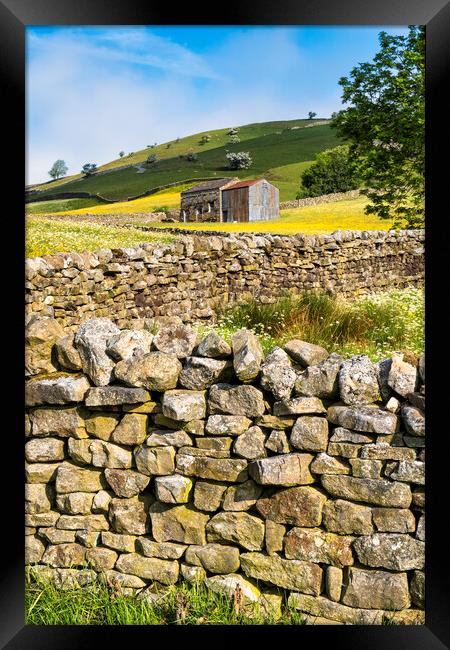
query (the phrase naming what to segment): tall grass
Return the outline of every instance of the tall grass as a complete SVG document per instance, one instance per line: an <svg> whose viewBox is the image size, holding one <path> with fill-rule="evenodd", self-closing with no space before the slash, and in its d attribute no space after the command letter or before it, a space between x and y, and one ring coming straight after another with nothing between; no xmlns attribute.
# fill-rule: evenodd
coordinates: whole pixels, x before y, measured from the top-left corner
<svg viewBox="0 0 450 650"><path fill-rule="evenodd" d="M253 330L259 337L266 352L276 345L282 345L290 339L297 338L323 346L331 352L337 352L346 357L363 353L375 361L385 358L395 351L401 351L418 356L424 349L424 295L421 289L399 289L354 300L347 300L322 293L304 292L299 295L288 294L273 303L266 304L255 301L242 303L222 311L215 327L228 341L234 332L243 327Z"/></svg>
<svg viewBox="0 0 450 650"><path fill-rule="evenodd" d="M282 617L278 620L273 616L265 614L258 605L249 608L240 606L238 600L207 590L201 583L191 584L185 582L163 589L160 599L156 603L114 591L100 579L87 586L61 590L57 588L48 580L28 573L25 594L26 623L30 625L211 625L305 624L302 615L293 608L284 605Z"/></svg>

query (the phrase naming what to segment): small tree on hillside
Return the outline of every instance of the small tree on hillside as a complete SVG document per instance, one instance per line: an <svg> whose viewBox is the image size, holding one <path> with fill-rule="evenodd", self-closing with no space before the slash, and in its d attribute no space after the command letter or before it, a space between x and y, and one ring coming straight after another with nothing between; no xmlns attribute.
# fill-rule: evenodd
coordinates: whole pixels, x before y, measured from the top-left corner
<svg viewBox="0 0 450 650"><path fill-rule="evenodd" d="M93 174L97 171L97 165L93 163L88 163L84 165L83 166L81 172L87 177Z"/></svg>
<svg viewBox="0 0 450 650"><path fill-rule="evenodd" d="M146 162L149 165L155 164L158 160L156 154L152 154L147 157Z"/></svg>
<svg viewBox="0 0 450 650"><path fill-rule="evenodd" d="M68 168L64 160L59 159L54 162L54 163L50 171L48 172L50 176L54 179L58 179L59 177L64 176L67 174Z"/></svg>
<svg viewBox="0 0 450 650"><path fill-rule="evenodd" d="M211 140L211 136L208 134L206 134L202 136L200 143L203 144L204 144L210 141Z"/></svg>
<svg viewBox="0 0 450 650"><path fill-rule="evenodd" d="M310 111L309 113L308 111L308 117L310 120L314 118L317 114L318 113L314 112Z"/></svg>
<svg viewBox="0 0 450 650"><path fill-rule="evenodd" d="M360 181L349 154L349 147L346 145L342 145L323 151L316 155L315 162L307 169L303 173L301 177L301 188L296 198L300 198L318 196L325 194L348 191L359 187Z"/></svg>
<svg viewBox="0 0 450 650"><path fill-rule="evenodd" d="M226 156L228 163L229 169L237 170L240 169L246 169L250 167L253 163L251 158L249 152L240 152L236 153L227 153Z"/></svg>
<svg viewBox="0 0 450 650"><path fill-rule="evenodd" d="M227 135L231 136L233 135L237 135L239 128L237 127L232 127L227 131Z"/></svg>
<svg viewBox="0 0 450 650"><path fill-rule="evenodd" d="M123 150L119 152L119 157L122 158L125 154L125 153Z"/></svg>
<svg viewBox="0 0 450 650"><path fill-rule="evenodd" d="M229 144L237 144L241 141L238 135L231 135L229 139Z"/></svg>

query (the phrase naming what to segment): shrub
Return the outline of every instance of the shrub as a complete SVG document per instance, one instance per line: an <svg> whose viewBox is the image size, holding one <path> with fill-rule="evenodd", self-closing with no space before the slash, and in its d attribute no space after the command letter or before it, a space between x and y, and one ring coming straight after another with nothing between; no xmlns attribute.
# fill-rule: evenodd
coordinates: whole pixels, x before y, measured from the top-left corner
<svg viewBox="0 0 450 650"><path fill-rule="evenodd" d="M152 154L148 156L146 160L146 164L150 164L148 165L155 164L158 160L156 154Z"/></svg>
<svg viewBox="0 0 450 650"><path fill-rule="evenodd" d="M186 160L191 161L189 162L196 161L198 157L196 153L191 150L185 155Z"/></svg>
<svg viewBox="0 0 450 650"><path fill-rule="evenodd" d="M296 198L320 196L320 195L338 192L343 192L358 188L360 181L357 175L352 162L349 156L349 147L346 145L341 145L337 147L323 151L316 155L315 162L307 169L303 173L301 177L302 186Z"/></svg>
<svg viewBox="0 0 450 650"><path fill-rule="evenodd" d="M249 152L240 152L236 153L227 153L226 156L228 163L229 168L234 170L245 169L249 168L253 163L252 159L250 156Z"/></svg>
<svg viewBox="0 0 450 650"><path fill-rule="evenodd" d="M231 135L229 136L236 135L238 133L239 129L238 127L232 127L227 131L227 135Z"/></svg>
<svg viewBox="0 0 450 650"><path fill-rule="evenodd" d="M95 173L97 169L97 165L93 163L88 163L84 165L83 166L81 172L87 177Z"/></svg>
<svg viewBox="0 0 450 650"><path fill-rule="evenodd" d="M240 139L238 135L231 135L229 139L229 144L235 144L240 143L241 140Z"/></svg>

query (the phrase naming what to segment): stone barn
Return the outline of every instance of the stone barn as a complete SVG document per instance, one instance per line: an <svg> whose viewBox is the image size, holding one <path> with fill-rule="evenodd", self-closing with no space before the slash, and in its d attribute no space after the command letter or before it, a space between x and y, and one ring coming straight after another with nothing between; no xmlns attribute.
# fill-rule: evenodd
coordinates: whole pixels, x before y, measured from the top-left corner
<svg viewBox="0 0 450 650"><path fill-rule="evenodd" d="M181 219L184 221L196 221L200 222L207 221L222 221L222 190L240 179L236 178L220 178L215 180L206 181L185 190L181 194Z"/></svg>
<svg viewBox="0 0 450 650"><path fill-rule="evenodd" d="M264 178L245 181L235 179L220 179L204 182L190 188L181 193L181 217L183 221L248 222L274 219L279 216L279 190Z"/></svg>

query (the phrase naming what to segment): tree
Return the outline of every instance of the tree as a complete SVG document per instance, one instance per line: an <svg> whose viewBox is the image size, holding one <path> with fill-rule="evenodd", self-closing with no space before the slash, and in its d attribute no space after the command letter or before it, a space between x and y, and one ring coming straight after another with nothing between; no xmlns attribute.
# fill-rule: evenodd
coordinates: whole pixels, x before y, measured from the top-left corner
<svg viewBox="0 0 450 650"><path fill-rule="evenodd" d="M311 111L309 112L308 113L308 117L310 120L314 118L317 114L317 113Z"/></svg>
<svg viewBox="0 0 450 650"><path fill-rule="evenodd" d="M358 188L360 181L349 154L349 149L348 145L340 145L340 146L318 153L313 164L307 169L303 173L301 177L301 187L299 192L297 198L320 196L324 194L339 192L343 192Z"/></svg>
<svg viewBox="0 0 450 650"><path fill-rule="evenodd" d="M88 163L82 166L82 173L87 177L95 173L97 169L97 165L93 163Z"/></svg>
<svg viewBox="0 0 450 650"><path fill-rule="evenodd" d="M125 153L123 150L119 152L119 157L122 158L125 154Z"/></svg>
<svg viewBox="0 0 450 650"><path fill-rule="evenodd" d="M227 131L227 135L233 136L231 135L237 135L239 128L237 127L232 127Z"/></svg>
<svg viewBox="0 0 450 650"><path fill-rule="evenodd" d="M350 76L341 78L339 82L343 89L342 101L351 105L344 110L339 111L332 123L338 135L350 142L350 154L354 159L365 186L364 192L371 202L364 210L369 214L375 214L384 219L393 219L394 227L418 228L424 226L424 83L425 61L425 32L423 26L410 26L407 36L388 35L385 31L379 34L380 49L371 63L363 63L352 69Z"/></svg>
<svg viewBox="0 0 450 650"><path fill-rule="evenodd" d="M62 176L66 175L68 171L68 168L64 160L59 159L54 162L54 163L51 169L48 173L53 179L57 179Z"/></svg>
<svg viewBox="0 0 450 650"><path fill-rule="evenodd" d="M208 134L206 134L202 136L200 143L203 144L204 144L210 141L211 140L211 136Z"/></svg>
<svg viewBox="0 0 450 650"><path fill-rule="evenodd" d="M198 156L197 155L193 150L189 150L185 157L186 159L187 160L191 162L196 161Z"/></svg>
<svg viewBox="0 0 450 650"><path fill-rule="evenodd" d="M248 152L240 152L236 153L227 153L226 156L228 163L229 169L233 169L235 170L242 169L246 169L250 167L253 162Z"/></svg>
<svg viewBox="0 0 450 650"><path fill-rule="evenodd" d="M240 139L238 135L231 135L229 139L229 144L235 144L240 143L241 140Z"/></svg>
<svg viewBox="0 0 450 650"><path fill-rule="evenodd" d="M153 164L157 162L158 160L156 154L152 154L147 157L146 162L148 164Z"/></svg>

